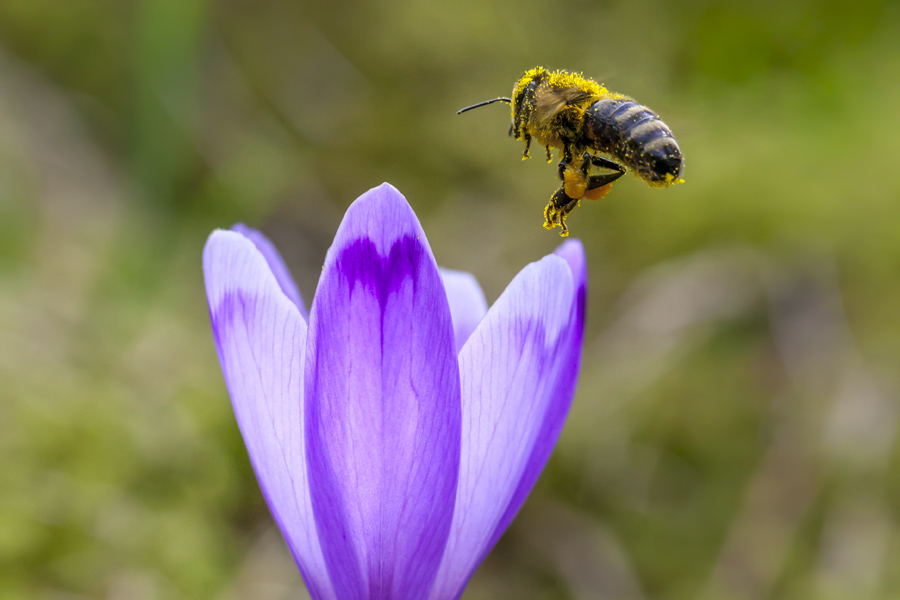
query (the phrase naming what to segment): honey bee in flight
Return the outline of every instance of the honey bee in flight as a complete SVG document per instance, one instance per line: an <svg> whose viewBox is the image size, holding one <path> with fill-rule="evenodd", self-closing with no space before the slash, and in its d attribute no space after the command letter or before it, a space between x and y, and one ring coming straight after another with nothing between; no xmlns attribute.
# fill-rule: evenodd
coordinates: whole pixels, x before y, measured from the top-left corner
<svg viewBox="0 0 900 600"><path fill-rule="evenodd" d="M561 227L561 236L568 236L567 217L583 198L598 200L610 191L612 184L630 168L650 186L665 187L682 182L683 156L670 129L656 113L631 98L608 90L593 80L561 70L551 72L540 66L526 72L516 83L511 97L498 97L461 109L457 114L496 102L511 104L512 118L511 135L525 143L523 159L527 158L532 139L545 147L548 162L552 161L551 148L559 150L558 177L563 182L552 196L544 211L545 228ZM612 172L601 174L591 174L592 166ZM613 160L603 157L599 153L610 156Z"/></svg>

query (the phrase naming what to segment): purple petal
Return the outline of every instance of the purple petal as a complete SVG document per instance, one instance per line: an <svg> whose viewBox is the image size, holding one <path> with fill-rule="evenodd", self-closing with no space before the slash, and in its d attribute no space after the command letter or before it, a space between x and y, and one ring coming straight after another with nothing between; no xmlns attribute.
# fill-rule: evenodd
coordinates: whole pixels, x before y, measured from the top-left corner
<svg viewBox="0 0 900 600"><path fill-rule="evenodd" d="M508 525L535 482L555 443L572 398L580 357L581 320L572 269L567 261L557 256L550 256L528 266L516 277L472 335L459 355L463 406L463 438L459 488L451 534L431 599L458 598L472 573Z"/></svg>
<svg viewBox="0 0 900 600"><path fill-rule="evenodd" d="M222 368L237 420L255 472L274 518L282 531L313 597L319 599L335 598L315 529L306 471L303 400L303 368L308 327L296 307L284 294L263 255L249 239L236 232L217 230L210 237L204 250L203 265L213 331Z"/></svg>
<svg viewBox="0 0 900 600"><path fill-rule="evenodd" d="M558 247L554 254L565 259L569 265L573 275L577 299L577 313L578 320L576 327L578 337L577 346L581 347L581 336L583 332L587 289L587 263L583 247L580 241L576 239L570 239Z"/></svg>
<svg viewBox="0 0 900 600"><path fill-rule="evenodd" d="M453 323L455 343L457 354L486 313L488 307L483 293L475 277L468 273L442 268L440 271L448 298Z"/></svg>
<svg viewBox="0 0 900 600"><path fill-rule="evenodd" d="M461 413L459 379L449 306L437 267L415 214L397 190L386 184L363 195L350 207L327 256L311 313L306 382L309 474L319 536L338 598L424 598L430 588L446 542L452 516L459 465Z"/></svg>
<svg viewBox="0 0 900 600"><path fill-rule="evenodd" d="M534 447L515 493L488 546L488 550L493 546L508 526L525 500L549 458L561 432L575 392L580 366L584 329L587 286L587 266L583 247L579 240L568 240L554 252L566 260L573 278L575 294L565 335L561 335L552 355L557 367L547 373L546 388L550 396L546 413Z"/></svg>
<svg viewBox="0 0 900 600"><path fill-rule="evenodd" d="M299 309L304 320L308 320L308 314L298 288L280 254L272 243L260 232L241 223L237 223L230 229L251 240L255 246L262 254L269 266L283 292Z"/></svg>

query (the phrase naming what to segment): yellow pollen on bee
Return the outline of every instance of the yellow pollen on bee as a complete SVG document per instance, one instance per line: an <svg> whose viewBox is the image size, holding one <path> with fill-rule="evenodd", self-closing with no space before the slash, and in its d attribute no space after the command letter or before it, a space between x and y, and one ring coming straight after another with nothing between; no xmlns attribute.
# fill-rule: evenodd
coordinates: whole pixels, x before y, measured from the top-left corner
<svg viewBox="0 0 900 600"><path fill-rule="evenodd" d="M565 193L569 198L578 199L583 198L587 189L588 181L584 174L580 170L566 169L564 172L564 181Z"/></svg>
<svg viewBox="0 0 900 600"><path fill-rule="evenodd" d="M584 193L584 198L590 200L598 200L602 198L610 192L612 187L613 183L609 183L607 184L591 190L587 190L585 194Z"/></svg>

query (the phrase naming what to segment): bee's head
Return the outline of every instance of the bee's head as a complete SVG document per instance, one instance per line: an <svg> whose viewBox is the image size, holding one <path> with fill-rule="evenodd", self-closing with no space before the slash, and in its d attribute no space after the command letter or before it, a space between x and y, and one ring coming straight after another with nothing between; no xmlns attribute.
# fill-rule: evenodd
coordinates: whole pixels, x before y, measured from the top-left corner
<svg viewBox="0 0 900 600"><path fill-rule="evenodd" d="M520 140L524 134L524 127L534 110L535 106L535 97L539 86L549 78L550 73L542 67L537 67L524 73L516 83L511 97L500 97L480 102L459 110L458 114L483 106L497 102L504 102L510 104L512 108L512 126L509 133Z"/></svg>
<svg viewBox="0 0 900 600"><path fill-rule="evenodd" d="M514 115L520 113L530 105L534 105L534 99L537 87L549 77L549 72L545 69L541 67L537 67L525 72L521 78L517 80L512 93L512 103Z"/></svg>
<svg viewBox="0 0 900 600"><path fill-rule="evenodd" d="M524 73L522 77L515 84L512 95L512 118L513 122L511 132L517 139L521 139L524 134L524 128L535 108L537 88L550 76L548 71L542 67L537 67Z"/></svg>

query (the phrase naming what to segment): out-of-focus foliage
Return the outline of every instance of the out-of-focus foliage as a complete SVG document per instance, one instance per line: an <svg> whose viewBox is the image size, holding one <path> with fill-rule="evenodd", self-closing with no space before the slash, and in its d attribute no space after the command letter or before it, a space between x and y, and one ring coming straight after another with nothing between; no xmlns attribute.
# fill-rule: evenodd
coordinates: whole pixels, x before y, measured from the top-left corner
<svg viewBox="0 0 900 600"><path fill-rule="evenodd" d="M591 289L583 374L573 413L547 471L512 528L476 575L465 598L754 599L886 599L900 597L900 453L897 443L900 327L900 9L890 1L624 2L577 0L334 2L254 0L0 0L0 598L302 598L302 583L257 490L232 414L209 332L200 267L201 246L210 230L240 221L259 227L281 248L309 300L327 248L345 207L363 191L387 179L404 192L420 216L441 264L475 272L492 300L521 266L552 250L560 239L541 228L541 211L555 186L555 166L519 160L522 148L507 137L509 109L499 104L457 117L457 108L508 92L521 71L536 65L582 71L654 108L675 131L686 157L685 184L662 192L625 177L602 202L585 202L568 221L588 251Z"/></svg>

